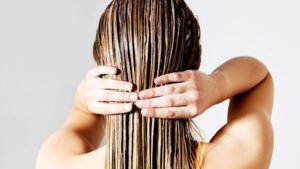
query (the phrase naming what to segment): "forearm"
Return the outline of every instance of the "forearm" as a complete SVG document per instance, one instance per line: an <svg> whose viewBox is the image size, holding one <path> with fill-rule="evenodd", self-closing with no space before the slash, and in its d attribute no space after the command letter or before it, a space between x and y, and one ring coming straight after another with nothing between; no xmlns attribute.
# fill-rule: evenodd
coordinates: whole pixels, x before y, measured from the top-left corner
<svg viewBox="0 0 300 169"><path fill-rule="evenodd" d="M252 57L238 57L230 60L221 65L210 74L215 80L215 84L218 91L218 98L217 103L221 102L225 100L241 94L248 91L254 87L267 77L268 71L265 65L256 59Z"/></svg>
<svg viewBox="0 0 300 169"><path fill-rule="evenodd" d="M217 84L214 88L218 89L221 96L219 101L222 101L230 97L230 102L227 114L227 122L213 137L210 141L210 143L215 146L206 158L206 162L213 161L219 158L224 160L219 163L209 163L212 165L207 168L221 168L218 166L224 166L228 168L268 168L272 156L273 144L273 132L271 118L273 99L273 83L272 76L264 65L259 61L254 58L248 57L239 57L228 61L216 69L215 73L212 74ZM222 152L229 152L226 157L222 156ZM240 159L238 162L231 159L236 159Z"/></svg>
<svg viewBox="0 0 300 169"><path fill-rule="evenodd" d="M65 122L64 127L65 128L72 131L77 133L79 135L84 138L95 148L97 148L101 143L103 139L105 132L105 119L103 115L98 115L94 114L87 109L81 104L80 103L79 98L80 100L78 93L76 93L74 97L73 104L70 112Z"/></svg>

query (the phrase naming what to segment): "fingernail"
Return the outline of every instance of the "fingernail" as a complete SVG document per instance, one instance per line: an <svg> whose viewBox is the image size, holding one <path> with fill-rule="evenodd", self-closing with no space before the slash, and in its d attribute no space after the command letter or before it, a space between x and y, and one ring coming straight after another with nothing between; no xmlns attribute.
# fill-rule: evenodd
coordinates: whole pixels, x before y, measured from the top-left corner
<svg viewBox="0 0 300 169"><path fill-rule="evenodd" d="M146 109L142 109L141 112L143 116L147 116L148 114L148 110Z"/></svg>
<svg viewBox="0 0 300 169"><path fill-rule="evenodd" d="M141 108L142 105L140 101L139 100L135 102L135 104L137 107Z"/></svg>
<svg viewBox="0 0 300 169"><path fill-rule="evenodd" d="M136 101L137 99L137 94L132 94L131 93L130 98L132 101Z"/></svg>
<svg viewBox="0 0 300 169"><path fill-rule="evenodd" d="M118 69L116 67L115 70L114 68L112 72L115 74L119 73L118 72Z"/></svg>
<svg viewBox="0 0 300 169"><path fill-rule="evenodd" d="M132 85L130 84L126 84L125 87L127 90L132 90Z"/></svg>
<svg viewBox="0 0 300 169"><path fill-rule="evenodd" d="M139 97L142 98L148 97L147 96L147 92L143 92L143 91L139 93Z"/></svg>
<svg viewBox="0 0 300 169"><path fill-rule="evenodd" d="M160 83L160 79L158 78L157 77L154 81L155 84L159 84Z"/></svg>
<svg viewBox="0 0 300 169"><path fill-rule="evenodd" d="M131 111L132 107L132 105L130 104L126 104L124 107L126 111Z"/></svg>

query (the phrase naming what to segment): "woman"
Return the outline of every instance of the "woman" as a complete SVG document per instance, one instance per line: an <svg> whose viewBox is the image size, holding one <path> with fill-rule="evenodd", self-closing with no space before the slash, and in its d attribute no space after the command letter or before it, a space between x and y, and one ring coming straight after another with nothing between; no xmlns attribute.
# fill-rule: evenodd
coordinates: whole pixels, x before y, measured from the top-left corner
<svg viewBox="0 0 300 169"><path fill-rule="evenodd" d="M84 168L88 169L99 168L173 168L238 169L261 169L268 168L272 156L273 140L271 117L273 98L273 83L272 78L265 65L253 57L238 57L230 60L219 66L210 75L198 70L200 63L201 47L199 43L200 31L197 21L192 13L182 0L146 0L142 1L132 0L114 0L109 5L101 17L94 47L94 58L98 66L89 71L85 79L80 83L71 112L63 128L52 135L43 146L37 160L37 169L47 168L68 169ZM208 143L204 143L196 137L199 136L192 126L191 119L202 114L210 107L230 98L227 124L220 129ZM104 128L106 128L107 140L107 145L99 148L104 135Z"/></svg>

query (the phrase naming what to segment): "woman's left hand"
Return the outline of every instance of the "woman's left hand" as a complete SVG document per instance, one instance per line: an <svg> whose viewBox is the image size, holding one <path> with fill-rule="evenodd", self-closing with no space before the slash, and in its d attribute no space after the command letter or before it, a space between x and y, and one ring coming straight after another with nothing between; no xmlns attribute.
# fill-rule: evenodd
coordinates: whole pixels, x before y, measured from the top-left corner
<svg viewBox="0 0 300 169"><path fill-rule="evenodd" d="M213 75L208 75L200 71L196 70L187 70L182 72L177 72L166 74L156 78L154 81L156 85L164 85L157 87L153 88L144 90L139 92L139 100L135 102L136 106L141 109L142 115L148 117L160 118L175 119L188 119L193 118L201 114L208 108L214 105L218 102L219 98L219 92L216 86L216 81ZM171 83L173 84L166 84Z"/></svg>

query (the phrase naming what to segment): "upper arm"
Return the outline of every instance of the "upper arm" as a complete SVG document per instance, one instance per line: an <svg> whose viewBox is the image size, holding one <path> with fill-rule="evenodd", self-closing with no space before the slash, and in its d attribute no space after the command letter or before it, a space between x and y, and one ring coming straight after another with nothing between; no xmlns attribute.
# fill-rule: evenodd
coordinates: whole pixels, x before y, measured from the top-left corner
<svg viewBox="0 0 300 169"><path fill-rule="evenodd" d="M102 165L104 158L98 159L98 158L103 156L103 148L98 148L104 134L105 120L103 116L85 112L73 106L65 123L64 127L60 129L53 134L46 140L41 149L36 160L36 169L57 168L65 168L63 169L72 168L72 169L79 168L96 168ZM75 103L77 98L75 96Z"/></svg>
<svg viewBox="0 0 300 169"><path fill-rule="evenodd" d="M231 99L228 114L228 123L218 131L211 141L211 147L205 161L206 168L237 169L243 168L244 169L249 168L264 169L268 168L271 160L273 148L273 131L271 121L271 117L273 102L273 80L271 75L269 72L262 82L247 92Z"/></svg>

